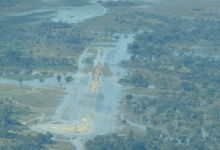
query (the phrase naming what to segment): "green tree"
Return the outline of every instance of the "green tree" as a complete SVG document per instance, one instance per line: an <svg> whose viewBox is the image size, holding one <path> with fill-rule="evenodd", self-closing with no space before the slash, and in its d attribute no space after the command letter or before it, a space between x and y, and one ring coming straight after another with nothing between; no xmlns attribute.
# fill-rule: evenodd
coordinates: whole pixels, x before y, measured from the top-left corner
<svg viewBox="0 0 220 150"><path fill-rule="evenodd" d="M130 94L127 94L126 97L127 100L130 100L134 97Z"/></svg>
<svg viewBox="0 0 220 150"><path fill-rule="evenodd" d="M61 80L61 75L58 74L56 77L57 81L60 82Z"/></svg>
<svg viewBox="0 0 220 150"><path fill-rule="evenodd" d="M20 84L20 88L21 86L22 81L23 83L23 79L22 78L18 79L18 80Z"/></svg>

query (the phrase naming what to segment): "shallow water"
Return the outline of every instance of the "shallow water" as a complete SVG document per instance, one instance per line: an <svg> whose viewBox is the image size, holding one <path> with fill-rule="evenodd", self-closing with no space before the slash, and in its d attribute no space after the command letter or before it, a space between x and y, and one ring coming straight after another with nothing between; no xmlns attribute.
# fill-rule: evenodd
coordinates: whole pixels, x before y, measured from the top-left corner
<svg viewBox="0 0 220 150"><path fill-rule="evenodd" d="M61 22L73 23L77 23L82 22L88 19L103 15L106 13L107 9L103 7L94 1L90 1L89 5L78 6L74 6L71 1L51 0L42 0L44 1L34 8L29 9L25 10L21 10L5 12L0 14L0 21L1 19L4 23L15 24L33 24L38 23L42 21L48 20L56 22L63 21Z"/></svg>
<svg viewBox="0 0 220 150"><path fill-rule="evenodd" d="M69 140L66 142L71 142L79 150L83 149L83 142L88 139L92 138L96 136L108 133L118 129L115 125L117 119L113 116L114 114L119 115L117 109L120 95L121 97L120 91L130 88L130 87L127 88L122 86L117 83L119 79L127 75L127 70L124 69L118 66L118 63L123 60L129 60L131 56L127 51L127 43L131 43L134 39L133 38L134 34L128 34L128 38L124 38L124 34L119 34L120 38L119 40L113 43L114 47L108 47L103 51L103 55L101 57L101 50L98 50L96 57L93 62L95 67L99 62L103 65L108 63L110 71L113 73L113 76L107 77L102 75L99 79L101 83L97 90L94 92L89 92L89 83L92 79L92 75L87 73L83 73L82 71L87 65L84 60L94 54L89 53L87 52L89 48L82 53L78 60L79 68L76 74L68 73L67 75L73 76L75 82L69 83L65 83L64 80L65 76L61 74L61 84L57 82L56 75L58 74L54 74L54 77L44 79L44 82L40 83L38 79L30 81L23 81L22 86L30 86L34 88L41 87L59 87L62 83L62 86L67 94L63 95L62 101L56 109L55 114L49 118L51 118L50 122L39 123L31 127L32 130L44 133L49 132L62 135L69 138L78 137L74 140ZM87 133L73 133L60 130L53 130L48 127L62 127L73 126L80 123L82 118L88 118L92 114L94 114L94 119L87 121L87 126L91 127L91 131ZM19 85L19 82L17 81L0 78L0 82L2 83ZM133 126L145 129L145 127L128 121L128 123ZM41 115L41 120L43 119Z"/></svg>
<svg viewBox="0 0 220 150"><path fill-rule="evenodd" d="M123 60L128 60L131 56L127 51L127 44L132 42L134 34L127 34L128 38L124 38L125 34L118 34L119 40L104 46L108 48L103 51L102 57L100 49L93 63L95 67L100 62L103 66L105 63L109 65L109 69L114 75L109 77L103 76L99 78L101 84L95 92L89 92L89 83L92 79L92 75L81 71L86 67L85 59L91 57L91 54L87 52L88 49L82 53L78 60L79 68L76 74L71 73L67 74L73 76L74 80L72 83L68 83L64 82L65 75L61 75L61 83L57 83L56 74L54 74L54 77L44 79L44 82L39 82L38 79L30 81L23 81L21 86L28 86L33 87L33 91L37 87L41 88L48 87L58 87L62 86L67 94L63 95L62 101L57 108L54 115L52 116L50 122L39 123L31 127L32 130L44 133L49 132L62 135L71 139L77 137L76 139L66 141L73 144L79 150L83 149L83 142L98 135L105 134L113 131L117 128L115 127L116 119L113 115L118 113L117 108L121 90L126 88L117 83L119 79L127 75L127 70L124 69L118 66L118 63ZM22 18L22 22L29 23L35 23L50 18L51 20L56 22L61 21L71 23L76 23L81 22L87 19L102 15L106 13L106 9L93 1L92 5L87 5L80 7L60 7L56 5L43 6L34 10L17 13L5 14L5 21L12 22L16 19L18 20ZM92 120L87 121L87 126L91 127L91 131L87 133L75 133L59 130L48 129L51 127L62 127L73 126L80 123L82 118L88 118L91 114L95 114ZM19 85L18 81L0 78L0 83ZM55 2L52 0L45 0L46 3ZM44 114L40 119L43 121ZM107 45L115 45L113 47Z"/></svg>
<svg viewBox="0 0 220 150"><path fill-rule="evenodd" d="M120 95L120 91L125 88L117 83L119 79L127 75L127 70L122 68L117 65L120 61L130 59L130 55L127 51L127 43L133 42L133 34L130 34L125 40L124 35L118 35L121 37L118 41L113 43L116 47L107 47L104 51L102 57L100 51L98 52L96 57L94 61L94 67L100 62L103 66L106 62L114 76L107 77L102 75L99 79L101 83L97 90L94 92L89 92L89 83L92 79L92 74L83 73L82 70L86 67L86 63L83 60L91 56L91 54L87 52L88 49L84 51L81 55L79 59L79 69L76 74L72 74L75 82L68 84L62 81L62 85L65 89L65 94L62 101L57 108L55 114L51 117L52 121L44 123L40 123L31 127L31 129L37 131L45 133L45 132L49 131L49 132L63 135L67 137L77 137L75 140L71 141L78 149L83 149L83 141L91 138L101 134L105 134L113 131L117 128L115 127L116 119L113 115L118 113L117 110ZM87 126L91 127L91 131L87 133L73 133L60 130L52 130L47 127L62 127L73 126L80 123L82 118L88 118L92 114L94 114L94 119L87 121ZM38 87L39 86L43 87L48 86L59 86L59 83L57 82L55 77L46 79L42 84L34 80L32 84L30 80L22 84L26 85ZM64 78L62 75L62 79Z"/></svg>

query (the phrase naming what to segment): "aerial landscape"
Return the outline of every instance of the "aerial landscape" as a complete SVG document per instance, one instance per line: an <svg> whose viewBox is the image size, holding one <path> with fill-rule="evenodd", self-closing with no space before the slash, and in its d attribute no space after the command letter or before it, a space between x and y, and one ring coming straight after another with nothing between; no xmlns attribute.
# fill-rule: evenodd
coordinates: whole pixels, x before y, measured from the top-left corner
<svg viewBox="0 0 220 150"><path fill-rule="evenodd" d="M0 0L0 150L220 150L220 85L220 1L216 0L30 0Z"/></svg>

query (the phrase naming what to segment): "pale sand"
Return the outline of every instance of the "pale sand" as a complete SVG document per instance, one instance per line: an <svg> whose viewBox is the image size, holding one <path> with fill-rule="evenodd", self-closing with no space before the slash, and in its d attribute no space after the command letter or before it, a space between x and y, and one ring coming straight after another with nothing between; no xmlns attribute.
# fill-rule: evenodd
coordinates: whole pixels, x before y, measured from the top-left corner
<svg viewBox="0 0 220 150"><path fill-rule="evenodd" d="M90 119L84 118L82 119L80 124L76 125L77 126L62 127L49 127L49 129L57 130L61 130L71 132L77 133L84 132L90 132L91 128L86 125L86 123L88 120L92 120L94 116L94 114L91 114L88 118Z"/></svg>
<svg viewBox="0 0 220 150"><path fill-rule="evenodd" d="M95 91L98 86L100 85L100 81L98 81L99 78L102 72L102 66L100 62L98 64L93 70L92 74L93 78L91 82L90 81L90 85L89 88L90 86L90 91Z"/></svg>

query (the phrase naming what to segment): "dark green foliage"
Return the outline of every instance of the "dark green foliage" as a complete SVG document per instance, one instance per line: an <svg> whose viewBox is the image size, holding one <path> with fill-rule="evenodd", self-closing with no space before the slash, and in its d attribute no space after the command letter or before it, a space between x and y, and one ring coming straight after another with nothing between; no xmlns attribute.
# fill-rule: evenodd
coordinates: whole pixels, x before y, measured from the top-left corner
<svg viewBox="0 0 220 150"><path fill-rule="evenodd" d="M73 77L69 76L67 76L66 78L65 76L65 81L68 82L70 82L74 80Z"/></svg>
<svg viewBox="0 0 220 150"><path fill-rule="evenodd" d="M133 54L139 55L141 57L156 56L158 57L164 55L170 54L174 50L172 49L168 49L163 46L166 44L179 43L183 44L181 43L195 42L202 39L209 42L214 46L215 46L219 45L220 37L220 32L219 21L199 19L198 18L191 21L189 20L177 18L168 18L163 16L159 16L154 14L150 14L145 12L135 12L137 13L130 14L124 17L133 18L133 20L137 16L145 18L159 19L157 20L164 22L164 24L168 24L168 26L164 26L162 23L155 26L155 25L148 23L141 23L142 26L147 25L147 26L152 28L153 32L145 32L142 34L137 34L135 38L135 41L131 44L129 46L128 50ZM201 67L202 63L202 61L200 65ZM189 62L190 64L190 60L188 60Z"/></svg>
<svg viewBox="0 0 220 150"><path fill-rule="evenodd" d="M19 0L1 0L0 3L0 7L12 7L16 5L17 4L21 3L21 1Z"/></svg>
<svg viewBox="0 0 220 150"><path fill-rule="evenodd" d="M57 23L52 21L48 22L43 22L40 24L42 28L54 28L52 29L61 28L70 28L71 27L68 23L64 22L61 22L61 21Z"/></svg>
<svg viewBox="0 0 220 150"><path fill-rule="evenodd" d="M129 100L130 100L134 97L130 94L128 94L127 96L126 94L126 99Z"/></svg>
<svg viewBox="0 0 220 150"><path fill-rule="evenodd" d="M85 44L90 41L94 39L94 38L89 37L83 32L81 28L72 29L70 34L65 31L71 27L68 23L58 22L59 23L45 21L33 27L27 26L23 28L19 26L0 24L0 33L2 41L0 47L0 73L5 73L7 74L11 72L18 73L22 70L30 70L35 69L46 70L71 71L75 71L77 68L75 59L69 57L70 55L74 57L79 55L84 49ZM42 48L54 47L54 56L52 56L46 52L41 52ZM39 50L32 50L37 47ZM15 71L10 71L13 69Z"/></svg>
<svg viewBox="0 0 220 150"><path fill-rule="evenodd" d="M8 51L0 51L0 66L3 67L14 67L26 69L30 69L45 68L49 67L51 68L56 67L56 68L60 67L71 68L73 69L74 67L71 61L67 59L52 58L42 57L34 58L33 56L29 55L29 56L24 54L26 53L22 53L18 50L19 51L6 50Z"/></svg>
<svg viewBox="0 0 220 150"><path fill-rule="evenodd" d="M58 74L56 77L58 82L62 81L61 80L61 75Z"/></svg>
<svg viewBox="0 0 220 150"><path fill-rule="evenodd" d="M204 143L201 142L203 141L195 137L192 140L189 145L178 144L175 140L172 141L168 140L164 140L166 139L166 135L161 132L156 130L152 128L147 127L146 129L146 133L142 132L144 133L142 135L138 134L136 134L132 131L128 131L130 132L125 136L119 136L115 133L103 136L98 136L93 139L86 141L85 146L86 150L138 150L170 150L195 149L202 149L200 150L207 149L207 148ZM184 136L180 136L179 138L184 144L186 141L186 137Z"/></svg>
<svg viewBox="0 0 220 150"><path fill-rule="evenodd" d="M127 138L116 135L118 134L114 134L103 136L99 136L95 137L93 140L88 140L85 144L87 150L104 150L102 149L109 150L142 150L146 150L145 142L146 140L134 137L133 136L133 131L131 131L130 130L129 135Z"/></svg>
<svg viewBox="0 0 220 150"><path fill-rule="evenodd" d="M208 55L201 57L195 54L191 46L197 43L206 46L210 48L203 51L201 47L201 53L217 51L216 45L220 43L219 25L218 21L199 19L186 20L181 18L172 18L162 17L155 14L150 14L142 12L138 12L124 17L145 17L159 20L164 23L154 25L149 23L147 24L154 32L145 32L141 34L137 34L133 43L129 44L128 51L133 55L129 61L122 61L120 65L131 71L136 70L130 75L119 80L119 83L130 84L136 84L140 81L144 81L144 72L150 72L147 80L157 88L151 92L148 91L145 93L154 95L157 98L142 97L138 97L126 102L124 105L128 113L135 116L131 118L137 123L148 126L153 126L152 130L147 130L149 133L147 139L155 139L145 145L150 149L219 149L220 145L219 142L220 128L220 119L218 119L220 115L219 105L220 89L220 76L219 72L220 68L220 60L212 58ZM161 136L163 148L155 144L161 143L159 136ZM166 141L162 138L173 139L169 141ZM154 129L162 129L160 133ZM174 51L180 53L175 56ZM184 48L177 48L184 45ZM200 43L201 39L204 43ZM197 29L192 29L194 27Z"/></svg>
<svg viewBox="0 0 220 150"><path fill-rule="evenodd" d="M20 124L16 119L13 119L13 116L18 114L22 114L24 110L23 109L21 110L12 104L4 104L4 102L2 102L0 106L0 138L5 140L10 139L12 139L14 142L12 144L8 145L6 142L5 146L1 141L1 145L0 150L9 150L7 149L16 150L30 149L33 150L46 149L44 146L44 144L51 144L55 143L50 139L54 136L51 133L47 132L46 135L41 133L38 134L38 136L26 136L20 135L14 132L14 131L19 132L27 129L24 125Z"/></svg>
<svg viewBox="0 0 220 150"><path fill-rule="evenodd" d="M124 84L128 83L134 85L138 87L138 86L141 87L148 87L149 85L148 79L143 77L142 74L138 73L134 73L136 74L133 74L129 77L125 78L125 79L123 78L119 80L119 83Z"/></svg>
<svg viewBox="0 0 220 150"><path fill-rule="evenodd" d="M117 1L108 1L103 5L108 6L132 6L137 5L133 2L132 2L125 0L119 0Z"/></svg>
<svg viewBox="0 0 220 150"><path fill-rule="evenodd" d="M75 34L77 35L72 34L66 37L66 42L68 43L82 45L80 44L86 41L90 41L94 38L81 37L80 34Z"/></svg>
<svg viewBox="0 0 220 150"><path fill-rule="evenodd" d="M181 86L180 84L181 88L182 88L187 91L194 91L195 87L191 86L191 84L187 82L183 82L182 84L181 82Z"/></svg>

